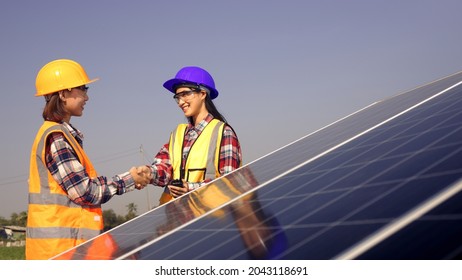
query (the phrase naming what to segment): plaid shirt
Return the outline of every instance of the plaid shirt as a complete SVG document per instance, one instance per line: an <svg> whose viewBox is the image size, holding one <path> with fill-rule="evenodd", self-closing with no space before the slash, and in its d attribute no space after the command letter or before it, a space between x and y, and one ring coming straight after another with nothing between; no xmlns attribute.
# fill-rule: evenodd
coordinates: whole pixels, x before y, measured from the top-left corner
<svg viewBox="0 0 462 280"><path fill-rule="evenodd" d="M134 190L134 181L129 172L117 175L112 178L112 181L108 181L106 177L102 176L91 179L82 165L79 161L72 147L67 141L61 132L53 132L47 139L45 154L47 167L53 177L67 194L70 199L77 204L82 205L96 205L105 203L112 198L115 194L120 195L126 192ZM83 147L83 134L69 124L64 123L79 144Z"/></svg>
<svg viewBox="0 0 462 280"><path fill-rule="evenodd" d="M229 125L225 125L220 149L219 168L220 174L224 175L236 169L241 165L242 157L240 145L237 136ZM172 180L173 168L170 161L169 150L169 142L163 146L155 157L152 165L153 175L153 184L164 187ZM207 117L195 126L193 126L190 122L187 128L183 146L183 158L187 157L190 149L192 145L207 125L214 117L209 113ZM188 182L189 190L193 190L210 181L211 180L207 180L199 183L192 183Z"/></svg>

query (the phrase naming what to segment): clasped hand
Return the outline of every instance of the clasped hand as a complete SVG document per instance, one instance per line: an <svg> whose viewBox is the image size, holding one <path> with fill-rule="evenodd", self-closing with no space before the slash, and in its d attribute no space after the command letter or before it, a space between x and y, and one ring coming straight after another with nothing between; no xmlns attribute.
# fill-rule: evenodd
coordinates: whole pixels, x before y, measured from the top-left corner
<svg viewBox="0 0 462 280"><path fill-rule="evenodd" d="M132 167L129 171L135 182L135 188L139 190L143 189L147 184L149 184L152 179L152 174L151 169L147 166L139 166L137 167Z"/></svg>

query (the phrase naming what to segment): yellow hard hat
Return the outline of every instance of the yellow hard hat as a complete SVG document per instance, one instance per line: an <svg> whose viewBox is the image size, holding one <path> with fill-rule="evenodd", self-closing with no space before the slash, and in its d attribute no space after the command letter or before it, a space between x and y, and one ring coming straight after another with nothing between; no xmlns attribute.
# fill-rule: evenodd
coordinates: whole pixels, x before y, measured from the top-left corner
<svg viewBox="0 0 462 280"><path fill-rule="evenodd" d="M36 77L36 92L35 96L41 96L57 92L65 89L69 89L94 82L98 80L98 78L90 80L87 75L83 67L77 62L67 59L59 59L50 62L41 68Z"/></svg>

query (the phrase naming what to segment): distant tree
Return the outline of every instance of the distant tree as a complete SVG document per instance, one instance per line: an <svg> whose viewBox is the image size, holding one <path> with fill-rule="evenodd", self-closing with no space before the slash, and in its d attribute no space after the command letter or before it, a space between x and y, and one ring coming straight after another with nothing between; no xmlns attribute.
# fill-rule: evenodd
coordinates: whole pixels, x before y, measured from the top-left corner
<svg viewBox="0 0 462 280"><path fill-rule="evenodd" d="M18 214L14 212L14 214L13 212L10 216L10 225L17 225L18 217L19 219L19 214Z"/></svg>
<svg viewBox="0 0 462 280"><path fill-rule="evenodd" d="M116 214L113 209L103 210L104 229L102 230L106 231L115 227L125 222L125 218L123 216L119 215Z"/></svg>
<svg viewBox="0 0 462 280"><path fill-rule="evenodd" d="M9 225L10 223L8 222L10 221L4 218L5 217L0 216L0 226L1 226Z"/></svg>
<svg viewBox="0 0 462 280"><path fill-rule="evenodd" d="M25 211L21 212L20 212L17 218L17 225L19 226L26 227L27 223L27 221L28 213Z"/></svg>
<svg viewBox="0 0 462 280"><path fill-rule="evenodd" d="M129 203L126 207L128 208L128 212L126 216L125 217L126 221L130 220L136 217L137 215L137 205L134 203Z"/></svg>
<svg viewBox="0 0 462 280"><path fill-rule="evenodd" d="M25 227L27 223L27 213L28 212L24 211L20 213L12 213L10 217L10 221L8 223L9 225L20 226Z"/></svg>
<svg viewBox="0 0 462 280"><path fill-rule="evenodd" d="M134 203L129 203L126 207L128 208L128 212L125 216L117 215L112 209L104 210L103 213L104 227L104 231L106 231L115 227L127 221L132 219L137 216L137 205Z"/></svg>

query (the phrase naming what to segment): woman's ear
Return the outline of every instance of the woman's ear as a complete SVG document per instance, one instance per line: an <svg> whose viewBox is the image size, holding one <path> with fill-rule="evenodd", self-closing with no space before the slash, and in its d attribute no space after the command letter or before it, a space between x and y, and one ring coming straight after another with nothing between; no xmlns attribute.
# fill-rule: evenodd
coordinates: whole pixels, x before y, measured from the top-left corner
<svg viewBox="0 0 462 280"><path fill-rule="evenodd" d="M62 102L65 102L65 98L66 100L64 93L64 91L59 91L59 97Z"/></svg>
<svg viewBox="0 0 462 280"><path fill-rule="evenodd" d="M207 96L207 92L203 90L201 90L200 93L202 94L201 99L204 100L205 100L206 96Z"/></svg>

